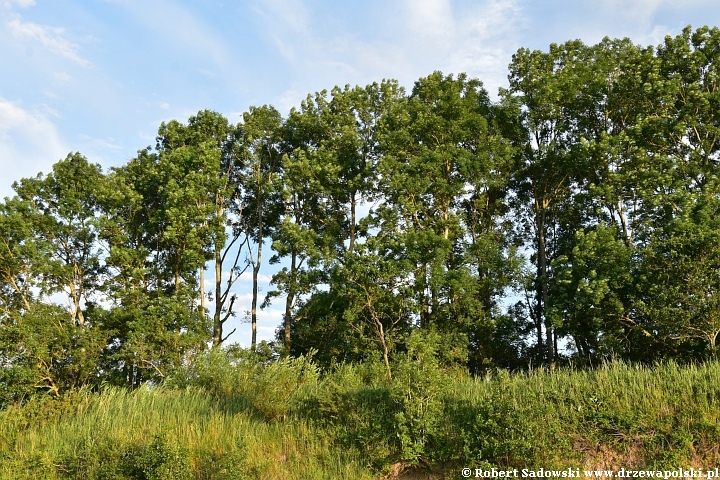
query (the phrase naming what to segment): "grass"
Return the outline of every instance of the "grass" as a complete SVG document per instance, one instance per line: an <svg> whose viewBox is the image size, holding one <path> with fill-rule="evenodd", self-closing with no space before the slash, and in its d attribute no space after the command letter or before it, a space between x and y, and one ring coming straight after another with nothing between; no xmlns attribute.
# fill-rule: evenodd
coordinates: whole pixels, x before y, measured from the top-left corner
<svg viewBox="0 0 720 480"><path fill-rule="evenodd" d="M30 413L30 423L17 430L19 414L12 409L2 413L3 462L0 471L2 478L305 478L373 478L359 466L356 459L339 451L329 443L330 437L303 421L269 422L241 409L233 402L223 402L206 393L198 391L170 391L165 389L128 391L112 388L98 394L82 392L74 396L75 405L56 417L35 423ZM24 408L59 408L51 405L31 405Z"/></svg>
<svg viewBox="0 0 720 480"><path fill-rule="evenodd" d="M89 479L154 478L362 479L379 478L402 465L455 478L460 467L629 469L636 468L708 468L720 462L720 363L683 366L670 363L649 368L615 363L590 371L540 371L512 376L504 372L482 379L442 370L436 364L407 359L396 364L392 383L377 364L342 366L322 376L304 359L258 365L212 360L175 378L164 386L131 391L111 387L97 392L77 391L59 400L40 399L0 412L0 477L5 478L85 478Z"/></svg>

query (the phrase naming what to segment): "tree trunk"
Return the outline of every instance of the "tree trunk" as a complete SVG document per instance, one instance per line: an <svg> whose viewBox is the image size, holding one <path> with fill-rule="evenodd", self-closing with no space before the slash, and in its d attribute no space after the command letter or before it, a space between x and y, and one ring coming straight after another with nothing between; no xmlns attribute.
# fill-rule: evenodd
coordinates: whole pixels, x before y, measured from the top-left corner
<svg viewBox="0 0 720 480"><path fill-rule="evenodd" d="M536 306L535 319L537 334L538 347L540 360L544 361L550 358L551 338L545 313L547 297L547 268L546 247L545 224L545 211L542 209L536 213L537 243L538 243L537 254L536 285ZM546 336L544 339L542 328L544 322Z"/></svg>
<svg viewBox="0 0 720 480"><path fill-rule="evenodd" d="M253 266L253 293L251 311L251 328L252 332L251 341L251 350L255 352L257 341L257 311L258 289L258 279L261 262L262 252L262 236L260 236L257 251L256 263ZM260 231L262 231L261 227Z"/></svg>
<svg viewBox="0 0 720 480"><path fill-rule="evenodd" d="M297 253L293 250L291 257L291 263L290 284L288 287L288 291L285 308L284 327L284 351L286 355L290 355L291 343L292 309L294 301L295 293L297 262Z"/></svg>
<svg viewBox="0 0 720 480"><path fill-rule="evenodd" d="M221 346L223 336L222 311L222 261L220 248L216 244L215 249L215 305L213 319L213 346L217 347Z"/></svg>
<svg viewBox="0 0 720 480"><path fill-rule="evenodd" d="M392 376L391 369L389 362L389 351L385 336L384 329L382 323L378 317L376 313L373 313L373 318L375 322L378 332L379 337L383 350L383 358L387 371L389 380L392 380Z"/></svg>
<svg viewBox="0 0 720 480"><path fill-rule="evenodd" d="M204 316L205 314L205 299L204 284L205 278L204 269L204 265L202 265L199 270L199 278L200 300L200 309Z"/></svg>
<svg viewBox="0 0 720 480"><path fill-rule="evenodd" d="M356 238L356 201L355 192L353 192L351 199L351 203L350 207L351 211L351 216L349 228L350 229L349 236L349 252L352 253L354 249L354 246Z"/></svg>

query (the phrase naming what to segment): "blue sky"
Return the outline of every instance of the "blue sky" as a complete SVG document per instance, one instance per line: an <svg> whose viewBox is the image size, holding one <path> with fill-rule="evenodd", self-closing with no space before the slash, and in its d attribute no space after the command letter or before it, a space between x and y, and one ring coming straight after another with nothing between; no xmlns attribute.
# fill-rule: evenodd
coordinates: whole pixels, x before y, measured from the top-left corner
<svg viewBox="0 0 720 480"><path fill-rule="evenodd" d="M676 35L686 26L720 25L720 4L715 0L245 0L231 1L200 0L0 0L0 187L0 198L12 195L11 182L51 170L52 164L77 150L106 169L124 164L140 149L153 144L159 123L173 119L184 121L200 109L213 109L226 115L234 124L251 105L274 104L284 115L310 93L338 85L363 85L393 77L409 90L414 81L439 69L446 74L464 72L483 81L492 96L506 84L507 66L518 47L547 50L549 44L578 38L591 45L605 37L627 37L642 45L658 45L667 34ZM261 316L260 338L269 338L281 320L281 301ZM247 344L246 326L233 339Z"/></svg>

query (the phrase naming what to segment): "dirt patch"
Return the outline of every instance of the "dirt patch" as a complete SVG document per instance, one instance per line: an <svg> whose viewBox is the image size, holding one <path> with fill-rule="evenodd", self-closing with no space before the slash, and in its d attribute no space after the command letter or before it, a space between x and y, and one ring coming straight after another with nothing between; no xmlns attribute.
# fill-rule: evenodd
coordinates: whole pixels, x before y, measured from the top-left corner
<svg viewBox="0 0 720 480"><path fill-rule="evenodd" d="M588 439L582 438L577 438L574 443L576 451L582 452L585 459L580 468L588 470L617 470L623 467L627 469L639 468L643 466L644 462L644 447L641 438L634 439L627 444L621 449L616 449L604 444L594 443Z"/></svg>
<svg viewBox="0 0 720 480"><path fill-rule="evenodd" d="M389 468L387 474L381 478L384 480L443 480L450 477L444 472L431 471L427 467L417 466L413 466L402 463L396 463Z"/></svg>

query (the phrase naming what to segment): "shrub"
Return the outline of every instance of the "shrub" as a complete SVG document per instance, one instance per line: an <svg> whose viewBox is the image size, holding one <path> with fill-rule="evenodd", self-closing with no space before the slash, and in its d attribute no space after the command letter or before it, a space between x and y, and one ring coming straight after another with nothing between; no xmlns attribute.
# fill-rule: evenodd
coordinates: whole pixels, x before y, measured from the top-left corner
<svg viewBox="0 0 720 480"><path fill-rule="evenodd" d="M226 400L231 397L239 397L245 405L261 415L265 420L274 421L287 416L296 401L299 391L303 388L317 383L320 374L309 356L275 358L265 354L259 354L243 349L234 348L230 350L214 349L196 358L191 364L178 369L165 382L166 387L179 389L198 388Z"/></svg>

